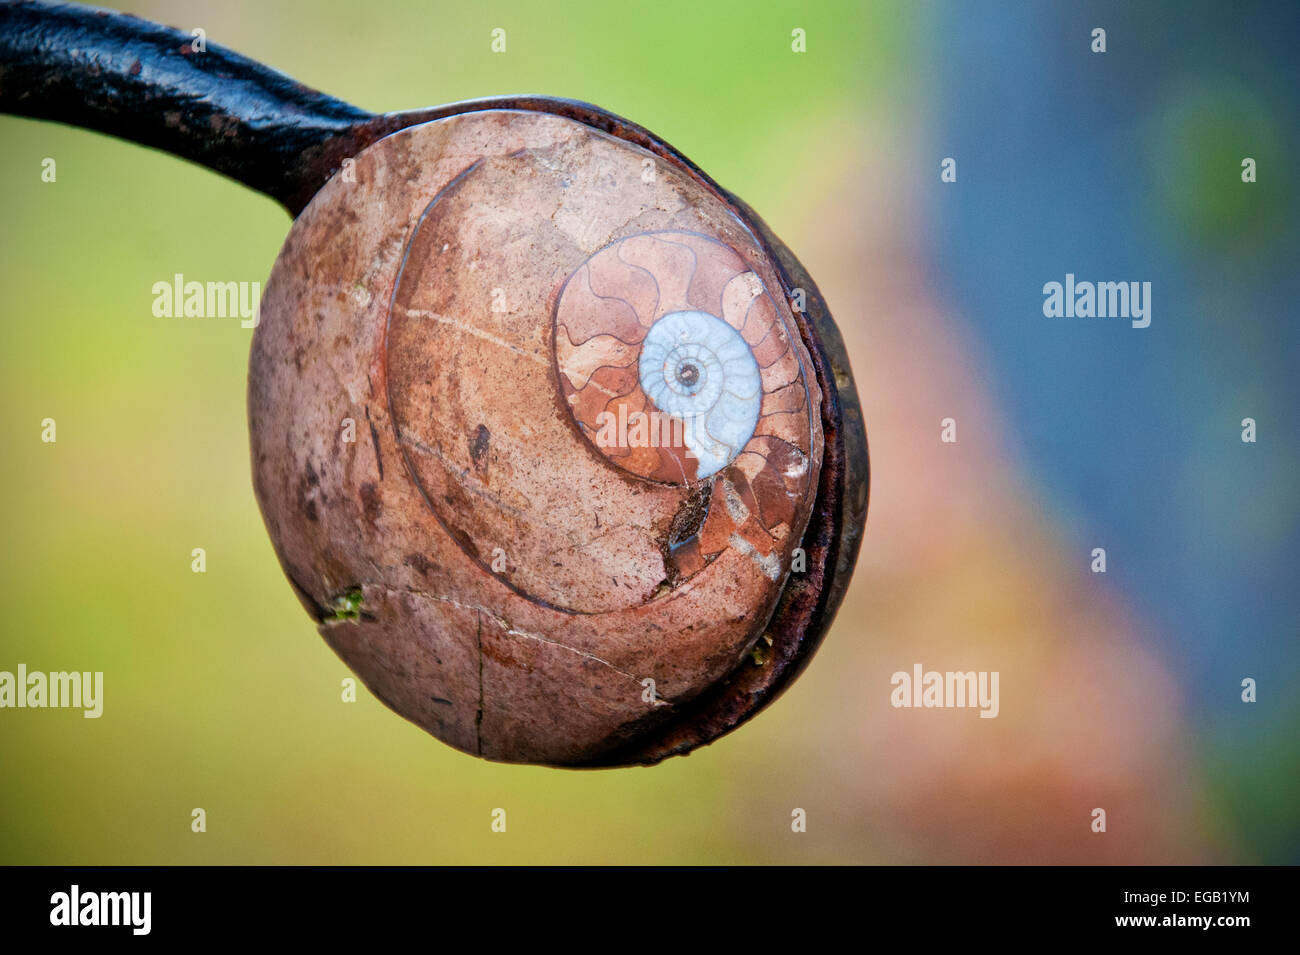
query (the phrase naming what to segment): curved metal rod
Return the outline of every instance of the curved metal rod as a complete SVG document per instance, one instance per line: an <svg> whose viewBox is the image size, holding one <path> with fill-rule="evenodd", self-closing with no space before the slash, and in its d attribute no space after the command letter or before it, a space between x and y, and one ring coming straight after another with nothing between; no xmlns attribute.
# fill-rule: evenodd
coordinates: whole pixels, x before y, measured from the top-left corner
<svg viewBox="0 0 1300 955"><path fill-rule="evenodd" d="M99 131L194 161L278 200L295 217L346 159L385 135L409 126L460 113L486 109L516 109L548 112L571 118L641 146L702 176L699 169L647 130L590 104L553 97L521 95L460 102L407 112L374 114L315 90L263 64L207 40L200 52L191 34L130 15L74 3L45 0L0 0L0 112L53 121Z"/></svg>
<svg viewBox="0 0 1300 955"><path fill-rule="evenodd" d="M228 176L280 201L295 212L307 164L323 142L371 119L375 115L300 84L284 74L214 43L199 52L192 34L120 13L81 5L27 0L0 5L0 111L94 129L186 158Z"/></svg>

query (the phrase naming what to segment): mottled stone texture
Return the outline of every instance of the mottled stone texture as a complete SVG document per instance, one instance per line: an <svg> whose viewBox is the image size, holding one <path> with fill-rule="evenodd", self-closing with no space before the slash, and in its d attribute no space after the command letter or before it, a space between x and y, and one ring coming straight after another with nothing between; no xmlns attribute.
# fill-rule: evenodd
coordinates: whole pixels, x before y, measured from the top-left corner
<svg viewBox="0 0 1300 955"><path fill-rule="evenodd" d="M333 178L299 215L269 281L251 354L249 405L255 490L282 565L330 645L386 705L461 750L499 761L585 764L634 742L741 665L771 616L809 517L822 459L822 395L780 281L753 235L724 203L681 170L630 144L558 115L487 109L408 128L377 142L355 157L354 182ZM634 359L646 326L679 303L716 315L740 331L763 369L763 411L753 438L729 466L701 483L660 469L661 455L629 469L594 445L585 419L603 396L614 410L634 390L616 368ZM573 302L556 318L563 289L581 271L598 297ZM341 596L361 590L360 617L336 616ZM599 253L622 246L624 267ZM676 243L635 238L653 233L677 235Z"/></svg>

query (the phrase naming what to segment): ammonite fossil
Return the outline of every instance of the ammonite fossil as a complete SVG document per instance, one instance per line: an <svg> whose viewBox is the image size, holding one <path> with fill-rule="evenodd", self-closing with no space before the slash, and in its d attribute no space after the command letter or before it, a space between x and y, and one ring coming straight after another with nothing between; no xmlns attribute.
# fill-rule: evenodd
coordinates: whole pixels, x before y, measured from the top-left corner
<svg viewBox="0 0 1300 955"><path fill-rule="evenodd" d="M847 585L866 513L867 444L841 338L807 272L753 212L649 132L584 103L516 97L376 117L326 97L214 45L200 59L176 53L176 32L129 19L25 3L6 10L4 109L95 126L194 158L277 197L297 216L267 284L249 363L249 411L254 487L282 567L327 642L385 704L449 744L487 759L575 766L651 763L710 741L752 716L796 676L821 640ZM149 118L171 105L181 121Z"/></svg>
<svg viewBox="0 0 1300 955"><path fill-rule="evenodd" d="M808 360L759 275L728 245L695 232L658 231L621 238L595 253L566 281L555 310L555 353L560 386L580 430L605 458L635 476L669 485L695 487L700 506L688 512L701 523L680 522L664 553L666 582L674 585L694 575L730 546L749 554L768 577L778 580L788 557L786 542L797 542L808 517L802 508L819 467L820 421L812 412L819 396L802 372Z"/></svg>

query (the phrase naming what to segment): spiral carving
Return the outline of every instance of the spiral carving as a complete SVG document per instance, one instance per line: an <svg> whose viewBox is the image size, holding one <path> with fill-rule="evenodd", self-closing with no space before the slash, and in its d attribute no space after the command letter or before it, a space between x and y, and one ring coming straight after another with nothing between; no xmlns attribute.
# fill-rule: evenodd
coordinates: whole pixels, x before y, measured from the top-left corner
<svg viewBox="0 0 1300 955"><path fill-rule="evenodd" d="M807 389L790 336L764 283L728 245L703 235L672 231L640 234L621 239L596 252L571 275L558 298L555 313L555 355L561 390L578 429L601 456L638 479L689 486L714 478L706 490L710 503L701 522L683 528L668 557L679 578L694 574L728 546L751 548L760 561L789 530L796 503L808 488L810 433Z"/></svg>

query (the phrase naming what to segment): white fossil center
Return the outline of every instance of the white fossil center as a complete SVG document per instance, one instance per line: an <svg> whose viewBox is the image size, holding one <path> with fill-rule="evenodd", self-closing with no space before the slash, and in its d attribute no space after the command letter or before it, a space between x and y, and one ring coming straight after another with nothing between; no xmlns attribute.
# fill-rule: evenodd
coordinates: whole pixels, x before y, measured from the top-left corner
<svg viewBox="0 0 1300 955"><path fill-rule="evenodd" d="M760 371L752 352L740 334L725 321L702 311L682 311L665 314L650 328L643 342L638 367L641 388L660 411L683 419L686 449L697 459L697 477L706 478L732 462L752 436L760 414L762 394Z"/></svg>

